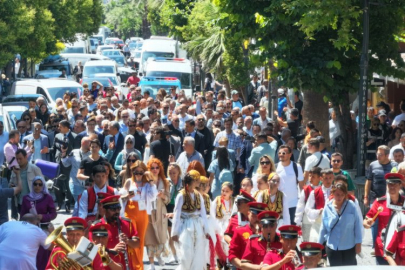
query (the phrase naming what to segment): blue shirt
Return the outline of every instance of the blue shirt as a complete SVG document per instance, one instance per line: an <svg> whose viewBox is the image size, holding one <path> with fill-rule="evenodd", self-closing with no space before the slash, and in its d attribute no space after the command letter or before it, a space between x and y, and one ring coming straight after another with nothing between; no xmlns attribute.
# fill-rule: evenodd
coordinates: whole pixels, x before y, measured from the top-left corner
<svg viewBox="0 0 405 270"><path fill-rule="evenodd" d="M209 172L207 173L213 173L214 175L214 179L212 183L211 190L211 191L213 198L214 198L221 195L221 187L223 182L220 181L219 176L221 171L219 167L218 160L219 159L216 159L212 161L207 171ZM234 169L234 165L232 161L232 160L229 160L230 166L229 170L230 170L232 173ZM228 181L232 183L234 182L232 181Z"/></svg>
<svg viewBox="0 0 405 270"><path fill-rule="evenodd" d="M232 101L232 108L239 107L241 109L242 109L242 105L240 101L238 100L239 101L234 102L236 101Z"/></svg>
<svg viewBox="0 0 405 270"><path fill-rule="evenodd" d="M325 205L322 216L322 222L318 242L323 244L326 240L326 244L330 249L337 250L347 250L353 248L355 244L362 243L362 217L359 216L354 202L350 200L346 200L341 209L342 213L339 221L339 216L333 205L333 199Z"/></svg>

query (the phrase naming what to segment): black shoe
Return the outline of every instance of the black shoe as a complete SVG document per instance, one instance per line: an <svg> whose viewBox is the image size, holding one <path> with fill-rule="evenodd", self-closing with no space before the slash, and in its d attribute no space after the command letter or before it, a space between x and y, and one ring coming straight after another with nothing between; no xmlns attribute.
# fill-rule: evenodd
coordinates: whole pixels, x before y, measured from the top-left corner
<svg viewBox="0 0 405 270"><path fill-rule="evenodd" d="M61 210L61 206L58 206L56 209L56 211L60 211Z"/></svg>
<svg viewBox="0 0 405 270"><path fill-rule="evenodd" d="M70 214L71 211L69 206L66 204L65 207L66 213Z"/></svg>

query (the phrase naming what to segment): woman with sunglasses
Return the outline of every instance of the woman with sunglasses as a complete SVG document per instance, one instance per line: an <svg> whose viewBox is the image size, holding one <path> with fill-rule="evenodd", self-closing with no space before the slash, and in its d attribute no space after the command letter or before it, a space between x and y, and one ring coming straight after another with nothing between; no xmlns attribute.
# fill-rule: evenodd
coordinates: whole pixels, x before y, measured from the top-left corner
<svg viewBox="0 0 405 270"><path fill-rule="evenodd" d="M32 182L31 192L23 197L20 214L21 217L28 213L36 215L40 221L40 223L50 224L52 226L50 222L55 219L57 215L54 202L52 197L49 193L44 178L41 176L35 176ZM51 251L43 249L41 245L37 254L36 265L38 269L45 269L47 263L50 255Z"/></svg>
<svg viewBox="0 0 405 270"><path fill-rule="evenodd" d="M326 243L326 253L331 267L338 266L357 265L356 254L361 253L362 233L362 220L358 213L354 202L348 199L348 191L346 185L340 183L332 186L331 193L333 195L333 199L326 203L322 213L322 222L319 236L318 243Z"/></svg>
<svg viewBox="0 0 405 270"><path fill-rule="evenodd" d="M115 164L114 166L115 170L120 171L124 170L126 167L127 160L127 156L131 153L135 153L137 156L137 160L142 160L142 155L139 150L135 149L135 139L133 135L126 135L124 141L125 142L123 150L119 153L116 159Z"/></svg>
<svg viewBox="0 0 405 270"><path fill-rule="evenodd" d="M141 270L143 269L143 254L144 250L145 236L149 221L148 217L152 212L152 204L156 199L158 192L149 172L147 172L147 167L142 161L138 160L132 164L128 164L128 168L130 168L131 173L131 177L126 180L124 187L120 192L122 197L124 216L130 219L137 230L140 243L139 248L131 250L135 253L130 255L135 259L132 260L134 265L130 268Z"/></svg>
<svg viewBox="0 0 405 270"><path fill-rule="evenodd" d="M168 169L167 175L169 176L168 180L170 184L170 198L171 198L169 203L167 206L167 215L165 215L169 218L173 217L174 208L175 204L175 200L179 192L183 187L183 182L181 178L181 170L180 166L176 163L173 162L169 164ZM174 260L175 263L178 263L178 259L175 247L174 248L174 243L171 238L171 236L172 222L169 222L168 225L169 240L169 244Z"/></svg>
<svg viewBox="0 0 405 270"><path fill-rule="evenodd" d="M255 198L257 202L264 203L268 205L268 210L276 212L280 215L279 227L285 225L290 225L291 221L290 222L290 217L288 205L288 200L286 196L283 192L279 190L280 176L274 172L271 172L268 177L268 188L257 193Z"/></svg>
<svg viewBox="0 0 405 270"><path fill-rule="evenodd" d="M123 165L123 170L121 171L120 172L117 178L117 186L120 187L124 186L125 183L127 179L131 178L132 176L131 166L137 161L139 160L138 158L138 154L134 153L136 152L132 152L128 154L125 165Z"/></svg>
<svg viewBox="0 0 405 270"><path fill-rule="evenodd" d="M33 119L32 118L29 112L27 111L26 111L22 114L21 119L25 121L27 129L27 131L31 131L31 124Z"/></svg>
<svg viewBox="0 0 405 270"><path fill-rule="evenodd" d="M264 155L260 158L259 162L259 166L256 172L256 173L253 174L252 178L253 184L252 193L254 194L258 189L258 185L257 183L259 174L260 175L265 174L269 175L271 173L276 172L276 168L274 162L270 156L268 155Z"/></svg>
<svg viewBox="0 0 405 270"><path fill-rule="evenodd" d="M147 167L154 184L155 184L158 191L157 197L153 204L153 208L149 217L149 222L145 238L145 246L146 246L150 264L152 267L154 263L155 256L162 267L165 263L161 257L162 254L167 254L167 250L164 248L167 241L168 221L166 217L167 211L166 206L170 201L170 186L169 182L166 178L164 172L163 164L158 158L152 158L147 162Z"/></svg>
<svg viewBox="0 0 405 270"><path fill-rule="evenodd" d="M50 114L46 123L45 124L44 128L48 131L53 128L52 124L53 122L57 117L58 116L54 113L50 113Z"/></svg>

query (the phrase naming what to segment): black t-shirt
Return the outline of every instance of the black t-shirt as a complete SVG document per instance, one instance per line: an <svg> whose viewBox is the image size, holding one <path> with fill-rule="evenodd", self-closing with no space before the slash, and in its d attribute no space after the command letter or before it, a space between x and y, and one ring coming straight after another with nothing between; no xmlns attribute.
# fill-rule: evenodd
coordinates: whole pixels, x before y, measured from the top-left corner
<svg viewBox="0 0 405 270"><path fill-rule="evenodd" d="M80 169L84 169L84 175L89 176L91 177L92 171L94 166L101 164L103 161L107 161L108 160L100 156L100 158L96 161L93 160L89 157L86 158L82 160L80 165Z"/></svg>
<svg viewBox="0 0 405 270"><path fill-rule="evenodd" d="M302 114L301 114L303 106L303 101L299 100L296 102L295 101L294 107L298 109L299 113L299 120L302 121Z"/></svg>
<svg viewBox="0 0 405 270"><path fill-rule="evenodd" d="M293 120L292 120L291 119L287 121L288 129L290 129L291 133L291 136L295 138L297 137L299 130L300 125L300 121L299 119Z"/></svg>

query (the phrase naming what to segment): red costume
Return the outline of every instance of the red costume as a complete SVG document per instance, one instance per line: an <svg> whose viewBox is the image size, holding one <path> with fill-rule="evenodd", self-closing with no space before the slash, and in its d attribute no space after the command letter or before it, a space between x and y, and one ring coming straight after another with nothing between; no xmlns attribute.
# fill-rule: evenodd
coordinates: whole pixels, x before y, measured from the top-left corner
<svg viewBox="0 0 405 270"><path fill-rule="evenodd" d="M391 239L386 248L386 253L391 256L395 255L395 261L398 266L405 266L405 225L400 227L394 232L394 233Z"/></svg>
<svg viewBox="0 0 405 270"><path fill-rule="evenodd" d="M276 241L272 242L268 245L268 241L261 235L253 235L255 236L251 236L247 243L242 259L243 262L249 262L253 264L260 265L262 262L268 250L268 248L273 249L280 249L282 248L282 244L280 243L280 239L278 235L276 235L275 240Z"/></svg>
<svg viewBox="0 0 405 270"><path fill-rule="evenodd" d="M67 256L65 251L61 248L59 247L55 247L52 251L48 263L46 267L46 269L59 269L59 264L60 260L62 260ZM107 270L111 269L108 266L106 267L103 266L101 258L97 252L97 254L93 261L90 265L94 268L93 269ZM78 265L77 263L76 267L80 267L79 263ZM71 269L77 269L77 268L72 267ZM79 269L83 269L84 268L79 268Z"/></svg>
<svg viewBox="0 0 405 270"><path fill-rule="evenodd" d="M241 259L245 250L248 241L253 232L250 226L250 224L244 226L236 228L229 246L229 253L228 257L229 261L230 261L235 258Z"/></svg>
<svg viewBox="0 0 405 270"><path fill-rule="evenodd" d="M314 191L314 189L312 185L309 185L305 186L303 190L304 190L305 198L305 203L307 202L310 194L313 189Z"/></svg>
<svg viewBox="0 0 405 270"><path fill-rule="evenodd" d="M283 252L276 250L273 249L266 254L263 260L263 264L271 265L276 263L280 261L284 258L285 254ZM280 270L295 270L295 266L294 265L291 261L281 266Z"/></svg>
<svg viewBox="0 0 405 270"><path fill-rule="evenodd" d="M376 241L375 246L375 255L378 256L383 257L384 253L383 249L384 249L381 237L381 233L383 229L387 227L388 223L393 212L393 210L388 208L387 207L386 200L386 196L381 197L376 200L375 200L371 207L371 208L366 215L368 218L372 219L377 212L379 207L383 207L383 211L379 214L377 218L378 220L378 229ZM398 201L396 205L401 206L403 205L405 197L404 196L400 196Z"/></svg>
<svg viewBox="0 0 405 270"><path fill-rule="evenodd" d="M325 204L325 200L324 195L322 188L322 186L318 186L314 191L315 205L315 209L319 210L324 208Z"/></svg>

